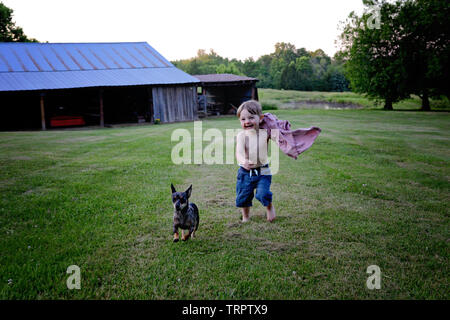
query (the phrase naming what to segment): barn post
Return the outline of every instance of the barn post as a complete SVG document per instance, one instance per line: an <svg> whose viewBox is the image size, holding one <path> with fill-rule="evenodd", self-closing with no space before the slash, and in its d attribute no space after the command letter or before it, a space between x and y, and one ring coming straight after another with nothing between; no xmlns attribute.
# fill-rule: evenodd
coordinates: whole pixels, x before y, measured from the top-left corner
<svg viewBox="0 0 450 320"><path fill-rule="evenodd" d="M202 86L201 90L202 90L201 94L203 95L204 107L203 105L204 110L203 110L205 115L205 119L206 118L208 114L207 111L207 96L205 88Z"/></svg>
<svg viewBox="0 0 450 320"><path fill-rule="evenodd" d="M104 118L103 101L103 89L100 89L99 92L99 98L100 116L100 126L103 127L104 127Z"/></svg>
<svg viewBox="0 0 450 320"><path fill-rule="evenodd" d="M46 130L45 112L44 107L44 95L46 95L42 92L40 95L40 104L41 118L41 122L42 130Z"/></svg>
<svg viewBox="0 0 450 320"><path fill-rule="evenodd" d="M252 87L252 100L258 100L258 96L257 89L254 84Z"/></svg>
<svg viewBox="0 0 450 320"><path fill-rule="evenodd" d="M148 109L149 115L149 122L153 123L154 122L154 118L153 103L152 89L151 87L147 87L147 102L149 110Z"/></svg>

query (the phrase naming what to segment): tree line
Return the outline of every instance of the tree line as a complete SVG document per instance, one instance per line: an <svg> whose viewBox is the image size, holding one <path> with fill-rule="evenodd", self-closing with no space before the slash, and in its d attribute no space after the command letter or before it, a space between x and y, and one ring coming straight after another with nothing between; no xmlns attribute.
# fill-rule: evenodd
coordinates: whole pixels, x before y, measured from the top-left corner
<svg viewBox="0 0 450 320"><path fill-rule="evenodd" d="M257 59L248 58L243 61L235 59L224 58L218 55L212 48L208 54L205 50L198 50L196 57L188 59L178 60L172 62L175 66L192 75L201 74L227 73L257 78L259 79L257 87L267 88L297 90L308 91L349 91L349 83L344 74L344 61L338 56L331 58L321 49L312 52L308 51L304 48L296 48L294 44L281 42L275 44L274 52L262 56Z"/></svg>
<svg viewBox="0 0 450 320"><path fill-rule="evenodd" d="M448 1L438 0L362 0L366 10L360 15L353 12L349 14L347 21L343 23L342 32L339 38L340 49L333 57L329 57L323 50L308 51L304 48L297 48L291 43L280 42L275 44L274 52L262 56L257 59L249 58L242 60L223 58L211 49L209 53L204 50L199 50L195 58L173 61L174 65L190 74L228 73L258 78L257 87L309 91L351 91L364 94L371 99L384 101L384 109L391 110L393 104L414 94L422 98L422 110L430 110L429 98L450 97L450 6ZM13 11L0 2L0 42L37 42L37 39L28 38L20 27L16 26L12 19Z"/></svg>
<svg viewBox="0 0 450 320"><path fill-rule="evenodd" d="M321 49L311 52L288 43L276 43L274 52L260 57L256 60L249 58L243 61L223 58L212 50L208 53L200 49L196 58L174 61L176 66L191 74L230 73L259 78L258 87L310 91L351 91L364 94L370 99L384 101L384 109L391 110L395 102L417 95L422 99L422 110L430 110L430 98L450 97L450 5L448 1L436 0L362 0L366 10L360 16L354 12L349 13L347 21L343 23L342 32L339 38L340 49L332 58L326 55Z"/></svg>

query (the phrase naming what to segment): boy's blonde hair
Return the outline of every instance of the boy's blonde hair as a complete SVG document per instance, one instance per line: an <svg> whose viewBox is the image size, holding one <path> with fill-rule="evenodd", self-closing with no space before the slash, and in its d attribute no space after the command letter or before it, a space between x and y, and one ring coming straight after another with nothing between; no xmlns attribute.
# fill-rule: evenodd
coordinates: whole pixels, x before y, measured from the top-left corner
<svg viewBox="0 0 450 320"><path fill-rule="evenodd" d="M262 115L262 107L260 103L258 101L254 100L250 100L241 104L237 111L237 117L240 117L240 115L243 110L247 110L250 114Z"/></svg>

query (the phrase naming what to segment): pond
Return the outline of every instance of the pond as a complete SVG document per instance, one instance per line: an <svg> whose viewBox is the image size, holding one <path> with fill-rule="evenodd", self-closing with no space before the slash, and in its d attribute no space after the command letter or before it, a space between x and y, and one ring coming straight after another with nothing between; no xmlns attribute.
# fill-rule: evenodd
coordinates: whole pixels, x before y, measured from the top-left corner
<svg viewBox="0 0 450 320"><path fill-rule="evenodd" d="M280 109L322 109L326 110L331 109L335 110L354 109L362 109L363 106L355 104L347 103L343 103L324 101L313 101L295 101L285 102L280 105Z"/></svg>

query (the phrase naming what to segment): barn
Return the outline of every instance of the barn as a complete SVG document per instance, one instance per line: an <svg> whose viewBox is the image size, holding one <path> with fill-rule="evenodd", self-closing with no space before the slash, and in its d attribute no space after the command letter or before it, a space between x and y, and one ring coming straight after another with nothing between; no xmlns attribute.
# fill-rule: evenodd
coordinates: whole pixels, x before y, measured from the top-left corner
<svg viewBox="0 0 450 320"><path fill-rule="evenodd" d="M233 114L239 106L242 103L251 99L258 100L258 92L256 86L258 79L249 77L230 74L204 74L200 75L193 75L201 82L198 84L199 90L199 116L206 116L226 114Z"/></svg>
<svg viewBox="0 0 450 320"><path fill-rule="evenodd" d="M109 124L133 122L173 122L197 119L197 85L200 81L175 67L146 42L129 42L127 43L0 43L0 130L9 130L40 128L56 128L64 126L97 125L104 126Z"/></svg>

